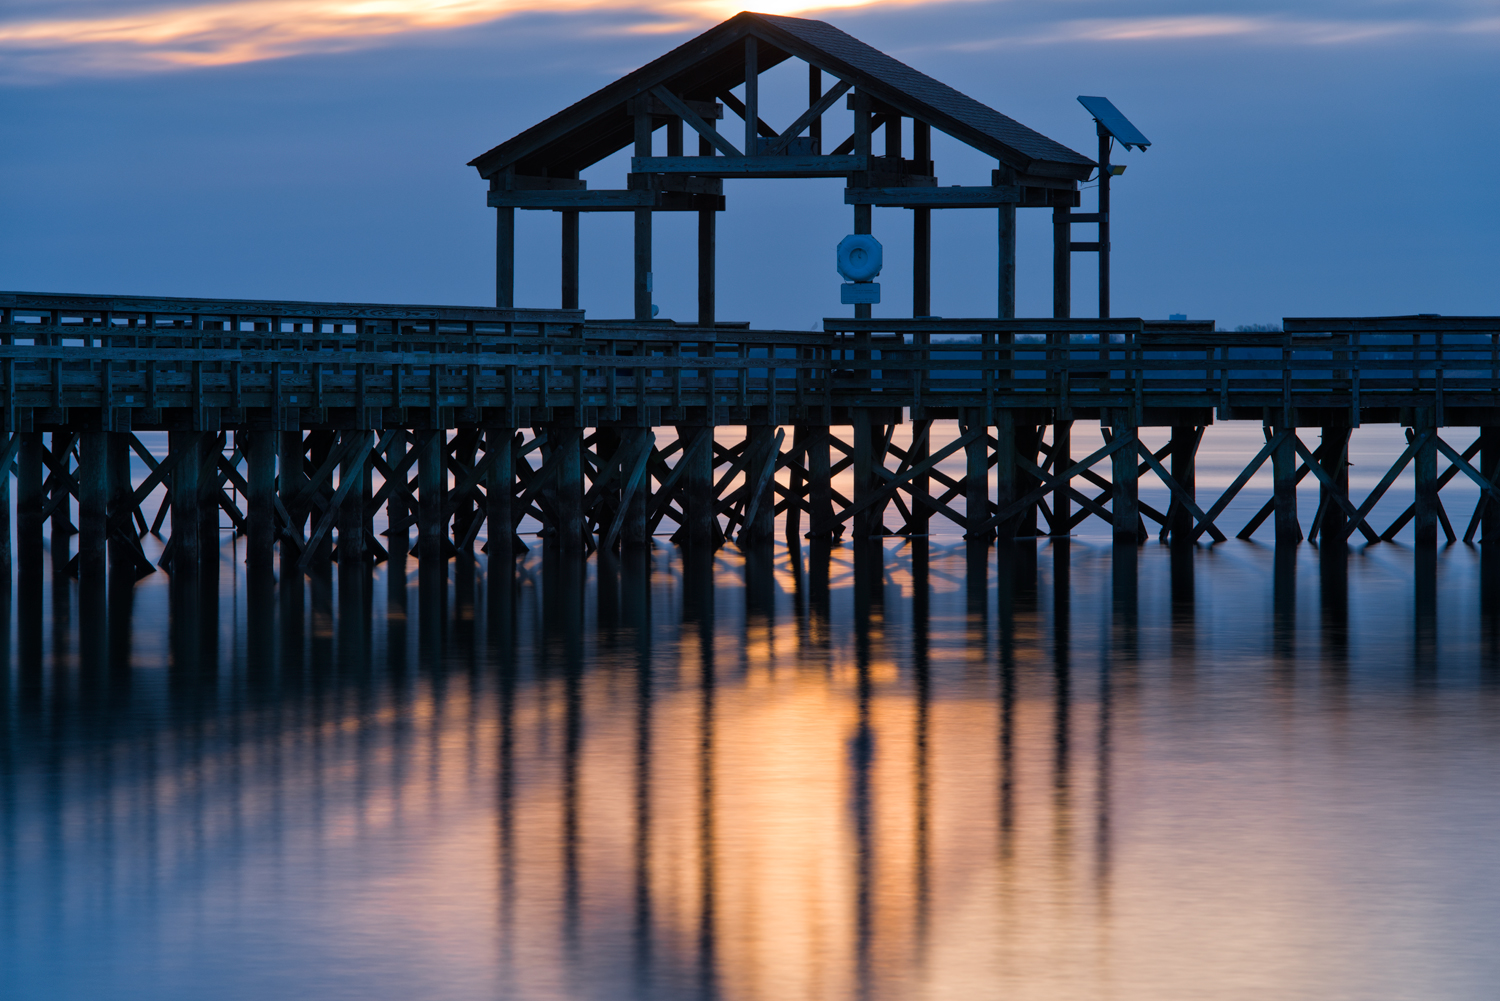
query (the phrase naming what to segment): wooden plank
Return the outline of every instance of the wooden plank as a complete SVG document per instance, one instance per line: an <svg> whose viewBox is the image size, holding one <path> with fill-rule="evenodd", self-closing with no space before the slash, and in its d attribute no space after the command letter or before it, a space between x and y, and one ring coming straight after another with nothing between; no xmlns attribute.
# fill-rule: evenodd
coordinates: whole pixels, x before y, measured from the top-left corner
<svg viewBox="0 0 1500 1001"><path fill-rule="evenodd" d="M954 185L950 187L895 187L861 188L845 187L844 202L850 205L868 205L892 207L949 209L968 208L994 208L1018 203L1021 199L1019 189L1014 186L983 187Z"/></svg>

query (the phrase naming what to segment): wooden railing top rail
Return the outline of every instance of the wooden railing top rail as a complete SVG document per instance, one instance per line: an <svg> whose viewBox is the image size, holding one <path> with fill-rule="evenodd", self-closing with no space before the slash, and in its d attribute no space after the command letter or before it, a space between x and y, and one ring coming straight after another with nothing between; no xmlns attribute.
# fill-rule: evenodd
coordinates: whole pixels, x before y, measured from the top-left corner
<svg viewBox="0 0 1500 1001"><path fill-rule="evenodd" d="M17 311L38 310L64 313L72 316L104 314L123 316L150 314L167 316L238 317L244 321L265 318L317 320L352 319L382 320L399 319L502 323L508 322L578 324L584 322L583 310L541 309L512 309L489 307L289 301L240 299L122 296L23 292L0 292L0 309Z"/></svg>

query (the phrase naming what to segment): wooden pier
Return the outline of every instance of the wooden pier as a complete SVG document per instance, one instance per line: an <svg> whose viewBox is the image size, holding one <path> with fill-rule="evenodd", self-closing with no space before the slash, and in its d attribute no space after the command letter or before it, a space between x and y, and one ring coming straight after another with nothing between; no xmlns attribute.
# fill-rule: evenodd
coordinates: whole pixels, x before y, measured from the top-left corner
<svg viewBox="0 0 1500 1001"><path fill-rule="evenodd" d="M1282 333L1220 333L1209 322L1151 322L1134 319L828 319L821 333L587 320L580 311L121 298L0 293L0 348L5 394L4 502L13 473L19 567L39 567L47 535L55 568L95 578L112 565L140 576L155 571L139 540L165 530L164 568L191 575L217 548L221 523L245 538L251 571L368 566L415 527L414 555L429 565L486 544L491 556L526 547L517 530L529 515L548 544L565 553L641 548L661 534L686 547L769 546L779 514L788 540L928 534L944 518L975 542L1069 533L1090 517L1110 523L1116 543L1134 546L1154 531L1177 543L1248 535L1273 518L1277 542L1388 538L1412 522L1420 547L1447 538L1500 540L1500 318L1425 317L1286 319ZM1200 496L1193 466L1204 427L1220 421L1258 421L1265 443L1221 496ZM1350 432L1373 422L1403 425L1408 443L1367 497L1349 496L1347 453ZM1249 525L1221 525L1226 507L1268 461L1275 489ZM1415 465L1416 494L1394 525L1372 525L1370 513L1407 466ZM1438 491L1459 476L1477 483L1481 499L1467 522L1454 526ZM1077 421L1099 423L1105 445L1084 456L1069 450ZM1318 483L1319 513L1305 530L1296 517L1297 488ZM1172 498L1163 512L1139 499L1141 478L1157 478ZM138 431L167 431L165 458L143 447ZM1169 443L1154 452L1139 437L1149 427L1171 428ZM1450 427L1480 429L1462 452L1443 437ZM955 422L951 443L933 448L935 422ZM130 481L132 453L150 470L143 483ZM911 422L910 447L893 442L895 425ZM160 485L167 501L153 512L144 503ZM854 485L847 496L835 484L847 470Z"/></svg>

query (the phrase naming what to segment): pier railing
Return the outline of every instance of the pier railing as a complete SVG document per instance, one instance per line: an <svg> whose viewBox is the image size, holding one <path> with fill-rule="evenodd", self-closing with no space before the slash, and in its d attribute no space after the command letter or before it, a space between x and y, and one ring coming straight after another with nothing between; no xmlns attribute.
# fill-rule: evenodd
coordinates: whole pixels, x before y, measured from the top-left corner
<svg viewBox="0 0 1500 1001"><path fill-rule="evenodd" d="M43 423L65 423L68 408L99 408L109 430L158 425L163 409L187 408L232 425L250 408L270 409L279 428L327 420L328 409L348 410L354 425L373 428L406 423L412 411L429 411L428 427L480 422L525 427L559 407L574 408L585 424L618 419L625 408L656 423L683 419L686 408L719 407L727 420L749 420L752 407L773 422L825 408L910 407L915 418L932 408L1049 408L1064 418L1117 410L1176 408L1290 412L1300 408L1347 409L1356 425L1362 408L1429 406L1440 424L1445 407L1494 406L1500 389L1500 317L1295 318L1275 332L1222 332L1206 321L1158 322L1135 319L827 319L823 331L787 331L585 320L581 311L49 295L0 293L0 372L9 430L25 430L38 410Z"/></svg>

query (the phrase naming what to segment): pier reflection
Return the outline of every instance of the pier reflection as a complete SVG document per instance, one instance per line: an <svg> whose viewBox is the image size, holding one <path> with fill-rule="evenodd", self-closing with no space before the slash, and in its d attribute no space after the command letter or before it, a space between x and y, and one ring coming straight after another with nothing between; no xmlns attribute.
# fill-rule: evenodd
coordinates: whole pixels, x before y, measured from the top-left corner
<svg viewBox="0 0 1500 1001"><path fill-rule="evenodd" d="M442 996L435 984L457 982L513 997L772 998L962 996L974 985L1055 983L1143 998L1170 951L1151 938L1203 903L1165 890L1124 860L1190 850L1218 859L1216 814L1198 835L1154 830L1173 809L1202 810L1158 774L1206 795L1196 749L1215 746L1218 707L1233 704L1243 754L1305 766L1320 753L1286 735L1324 725L1297 693L1312 682L1339 696L1341 739L1359 743L1358 693L1400 699L1422 690L1495 678L1497 561L1489 551L1415 552L1408 619L1360 599L1380 584L1346 548L1107 548L1065 538L946 546L924 538L758 551L630 551L592 556L462 552L444 565L416 565L394 531L386 563L346 561L313 576L248 574L227 546L219 569L167 585L118 577L82 585L32 564L3 599L3 799L0 958L26 986L89 943L105 938L150 953L186 935L188 957L219 935L258 935L253 957L217 957L181 983L237 978L271 989L259 962L309 974L335 949L359 961L341 972L370 997ZM147 962L109 945L101 963L64 975L79 997L98 990L90 972ZM1256 908L1255 873L1229 869L1203 878ZM1235 824L1256 826L1268 801L1250 782L1250 804L1213 800ZM229 916L183 931L179 915L213 906ZM1315 592L1318 615L1298 617L1298 584ZM1477 621L1473 637L1439 632L1441 622ZM1261 660L1281 682L1265 700ZM1294 929L1266 948L1300 948ZM1435 714L1400 725L1438 726Z"/></svg>

